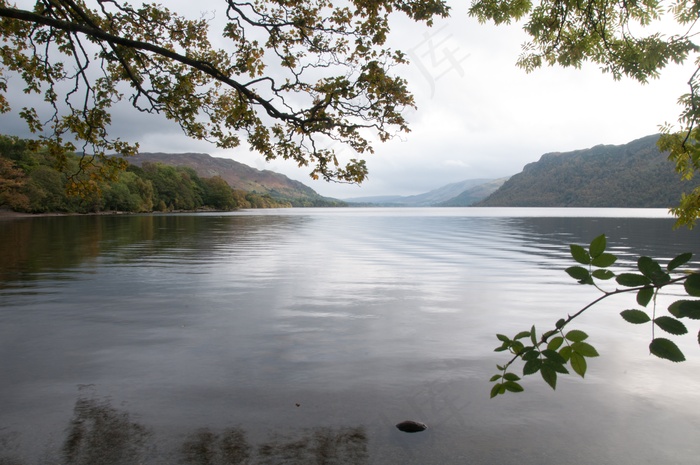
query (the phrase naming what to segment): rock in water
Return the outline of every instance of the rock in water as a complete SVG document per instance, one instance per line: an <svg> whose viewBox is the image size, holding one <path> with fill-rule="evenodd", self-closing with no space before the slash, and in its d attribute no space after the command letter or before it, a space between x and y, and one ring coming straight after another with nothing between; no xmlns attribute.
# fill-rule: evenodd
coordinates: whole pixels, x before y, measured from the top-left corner
<svg viewBox="0 0 700 465"><path fill-rule="evenodd" d="M420 432L426 430L428 426L420 422L408 420L398 423L396 426L400 431L410 433Z"/></svg>

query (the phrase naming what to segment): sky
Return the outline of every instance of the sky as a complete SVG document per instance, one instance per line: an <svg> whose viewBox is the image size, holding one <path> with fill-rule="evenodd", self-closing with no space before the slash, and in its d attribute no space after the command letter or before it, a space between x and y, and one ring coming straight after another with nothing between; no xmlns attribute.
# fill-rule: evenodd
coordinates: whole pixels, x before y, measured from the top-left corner
<svg viewBox="0 0 700 465"><path fill-rule="evenodd" d="M191 140L184 136L177 125L156 116L116 112L114 118L113 133L139 143L142 152L198 152L236 160L256 168L276 171L305 184L322 195L337 198L347 198L382 195L410 195L424 193L451 183L472 179L506 177L520 172L526 164L537 161L544 153L578 150L601 144L622 144L658 132L660 124L676 122L681 109L676 103L679 96L687 91L687 82L693 70L677 66L668 67L660 78L644 85L630 79L614 80L611 75L602 73L596 65L586 65L581 69L545 67L528 74L515 66L526 38L519 25L499 26L479 23L467 15L468 1L452 1L451 18L436 21L432 28L400 18L393 25L390 45L407 53L412 64L395 70L406 79L419 107L406 113L412 131L388 142L375 144L375 153L365 156L370 176L361 186L312 180L308 175L312 168L281 160L265 161L261 156L242 147L222 151L208 142ZM214 0L192 2L173 0L164 2L172 10L213 11L222 4ZM26 131L8 114L0 118L0 132L26 136ZM358 157L348 148L339 147L339 159Z"/></svg>

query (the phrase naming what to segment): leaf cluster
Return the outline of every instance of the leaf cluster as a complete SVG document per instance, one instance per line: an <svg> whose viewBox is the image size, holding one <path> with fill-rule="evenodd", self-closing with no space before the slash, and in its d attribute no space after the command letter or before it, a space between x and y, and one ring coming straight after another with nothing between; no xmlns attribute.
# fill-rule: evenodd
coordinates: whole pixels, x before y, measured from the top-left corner
<svg viewBox="0 0 700 465"><path fill-rule="evenodd" d="M0 112L11 111L7 92L22 92L44 96L43 104L17 110L30 129L54 142L57 160L67 151L76 151L75 140L83 152L95 154L102 167L109 162L106 153L133 154L139 146L108 137L114 104L126 100L139 112L158 113L177 123L188 137L215 142L219 147L237 147L243 142L269 160L275 158L293 159L300 166L312 166L311 177L360 183L368 173L363 159L351 158L343 166L332 146L341 143L359 154L372 153L371 133L383 141L409 129L401 111L415 105L404 79L392 71L394 67L407 62L403 54L386 46L390 15L397 11L430 25L433 18L449 14L444 0L354 0L339 4L326 0L299 0L249 1L218 0L225 10L224 18L188 18L155 3L133 6L123 0L99 1L93 9L83 0L36 0L32 9L22 9L5 0L0 0ZM224 39L223 47L214 46L212 27L224 22L216 40Z"/></svg>
<svg viewBox="0 0 700 465"><path fill-rule="evenodd" d="M642 256L637 261L635 271L616 273L609 268L617 262L617 256L607 251L606 235L599 235L586 247L574 244L570 245L570 254L577 264L566 269L566 273L580 284L593 286L602 292L601 296L567 318L559 319L551 330L538 334L534 325L529 331L522 331L512 338L498 333L497 338L501 344L495 351L512 353L512 357L506 364L496 366L499 372L492 377L491 398L509 392L519 392L523 390L519 376L509 371L513 363L519 360L523 363L522 376L540 373L543 379L552 389L556 388L558 375L570 373L569 368L583 378L588 368L587 358L598 357L598 351L587 341L588 334L578 329L565 330L572 321L606 298L623 293L634 293L637 305L648 310L633 308L623 310L620 314L625 321L638 325L652 322L649 352L660 358L676 362L685 361L685 355L675 342L667 337L656 337L656 328L669 335L678 336L688 334L688 329L682 319L700 320L700 299L679 299L668 306L668 315L657 315L656 301L660 291L670 285L681 285L689 297L700 297L700 274L685 272L679 269L692 259L692 253L682 253L671 260L664 266L652 257ZM601 287L612 280L622 288L606 291ZM671 273L677 273L681 276L673 277ZM697 339L700 344L700 330Z"/></svg>

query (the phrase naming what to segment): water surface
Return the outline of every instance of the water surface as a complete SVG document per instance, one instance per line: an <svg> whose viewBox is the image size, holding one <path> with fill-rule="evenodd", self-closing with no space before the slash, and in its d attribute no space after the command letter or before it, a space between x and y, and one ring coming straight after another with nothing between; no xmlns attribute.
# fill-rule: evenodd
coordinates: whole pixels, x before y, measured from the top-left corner
<svg viewBox="0 0 700 465"><path fill-rule="evenodd" d="M0 221L0 463L143 463L574 464L697 463L700 404L698 347L694 337L677 338L689 360L680 366L648 356L649 330L624 323L618 311L635 306L632 298L618 298L591 311L575 326L588 332L602 357L590 361L586 379L562 377L555 393L535 376L525 381L526 392L490 400L488 379L505 359L494 351L497 333L514 334L535 324L543 329L597 297L595 289L578 285L562 271L572 265L567 244L586 243L601 233L608 234L609 248L622 257L619 269L634 262L639 253L666 260L685 250L700 256L697 231L672 230L673 220L658 210L450 209L290 209L206 215L167 215L34 218ZM399 432L393 426L406 418L426 422L430 429L413 435Z"/></svg>

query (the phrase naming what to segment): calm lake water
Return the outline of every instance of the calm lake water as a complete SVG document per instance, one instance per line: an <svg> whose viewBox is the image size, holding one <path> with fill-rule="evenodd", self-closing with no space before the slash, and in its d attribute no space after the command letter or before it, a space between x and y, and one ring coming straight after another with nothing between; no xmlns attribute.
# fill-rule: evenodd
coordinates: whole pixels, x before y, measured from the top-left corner
<svg viewBox="0 0 700 465"><path fill-rule="evenodd" d="M637 307L631 295L598 305L572 326L586 331L602 356L591 360L586 378L563 376L554 392L537 375L524 379L525 392L489 399L490 377L507 358L495 352L497 332L512 335L535 324L541 331L600 295L593 287L577 285L563 270L572 264L567 245L585 243L606 232L610 249L622 257L618 271L633 263L640 253L665 260L688 250L700 257L700 231L672 230L673 221L660 210L400 209L288 209L201 215L55 217L0 220L0 463L5 464L468 464L697 464L700 456L700 358L695 321L689 322L690 335L676 338L689 360L677 365L648 355L649 328L624 323L618 312ZM399 432L394 425L408 419L426 423L430 428L416 435Z"/></svg>

